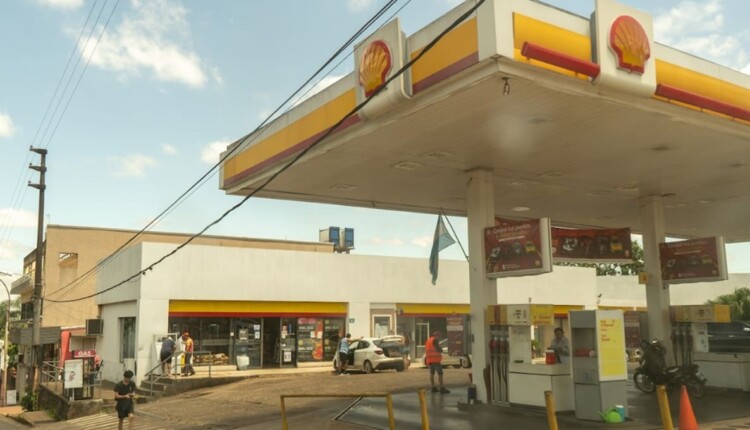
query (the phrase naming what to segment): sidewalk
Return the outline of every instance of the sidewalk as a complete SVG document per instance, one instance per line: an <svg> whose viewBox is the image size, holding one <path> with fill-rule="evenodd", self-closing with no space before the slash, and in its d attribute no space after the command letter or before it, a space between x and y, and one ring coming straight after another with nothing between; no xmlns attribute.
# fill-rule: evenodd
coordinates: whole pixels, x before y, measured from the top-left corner
<svg viewBox="0 0 750 430"><path fill-rule="evenodd" d="M16 405L12 406L0 407L0 416L7 416L5 417L13 416L17 416L22 414L23 410L23 408L19 405Z"/></svg>

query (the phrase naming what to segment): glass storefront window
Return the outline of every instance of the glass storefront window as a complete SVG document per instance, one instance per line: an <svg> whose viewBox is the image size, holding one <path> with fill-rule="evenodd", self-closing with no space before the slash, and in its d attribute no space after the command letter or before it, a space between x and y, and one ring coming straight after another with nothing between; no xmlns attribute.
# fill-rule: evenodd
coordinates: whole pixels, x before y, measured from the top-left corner
<svg viewBox="0 0 750 430"><path fill-rule="evenodd" d="M297 361L301 363L306 362L314 362L323 360L323 345L322 341L324 328L324 319L320 318L298 318L298 333L297 340L298 344L297 353Z"/></svg>
<svg viewBox="0 0 750 430"><path fill-rule="evenodd" d="M334 358L338 348L338 342L345 334L345 326L343 318L325 318L324 321L323 348L323 361L332 361Z"/></svg>

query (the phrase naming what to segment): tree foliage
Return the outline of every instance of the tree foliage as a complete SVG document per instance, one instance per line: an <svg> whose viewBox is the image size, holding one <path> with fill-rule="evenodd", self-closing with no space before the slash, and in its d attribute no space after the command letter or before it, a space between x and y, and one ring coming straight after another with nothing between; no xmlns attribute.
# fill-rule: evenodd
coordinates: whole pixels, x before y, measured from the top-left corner
<svg viewBox="0 0 750 430"><path fill-rule="evenodd" d="M707 302L709 304L722 304L729 305L732 320L750 321L750 288L744 287L735 290L733 293L721 295L714 299Z"/></svg>
<svg viewBox="0 0 750 430"><path fill-rule="evenodd" d="M626 276L637 275L644 270L643 248L638 241L632 241L633 262L625 264L619 263L583 263L563 262L555 263L555 265L564 266L596 268L597 276L613 276L622 275Z"/></svg>

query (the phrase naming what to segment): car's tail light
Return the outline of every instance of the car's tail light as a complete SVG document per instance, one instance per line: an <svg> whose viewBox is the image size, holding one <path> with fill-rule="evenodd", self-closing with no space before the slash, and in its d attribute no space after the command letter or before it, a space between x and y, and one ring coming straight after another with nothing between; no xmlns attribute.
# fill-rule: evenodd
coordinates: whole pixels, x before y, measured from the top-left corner
<svg viewBox="0 0 750 430"><path fill-rule="evenodd" d="M383 355L383 351L380 349L374 351L375 353L375 354L379 355Z"/></svg>

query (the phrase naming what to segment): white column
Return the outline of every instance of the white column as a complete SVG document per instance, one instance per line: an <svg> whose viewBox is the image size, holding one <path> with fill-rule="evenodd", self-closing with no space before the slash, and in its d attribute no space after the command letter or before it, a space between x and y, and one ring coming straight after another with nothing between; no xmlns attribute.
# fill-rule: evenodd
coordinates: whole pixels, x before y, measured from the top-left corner
<svg viewBox="0 0 750 430"><path fill-rule="evenodd" d="M495 210L494 205L494 184L491 170L481 169L476 169L468 172L469 180L467 188L467 211L470 283L470 305L472 340L471 347L473 380L477 387L477 399L486 403L487 399L483 373L489 362L489 330L484 320L484 312L488 305L497 303L497 292L496 281L488 279L485 274L484 261L484 229L494 225Z"/></svg>
<svg viewBox="0 0 750 430"><path fill-rule="evenodd" d="M648 274L648 281L646 287L649 336L651 340L658 339L671 351L670 295L668 287L661 281L661 270L659 258L659 243L665 241L665 232L663 206L661 196L649 196L641 199L639 205L641 224L643 232L643 242L645 270ZM672 361L672 354L668 352L667 357L668 362Z"/></svg>

